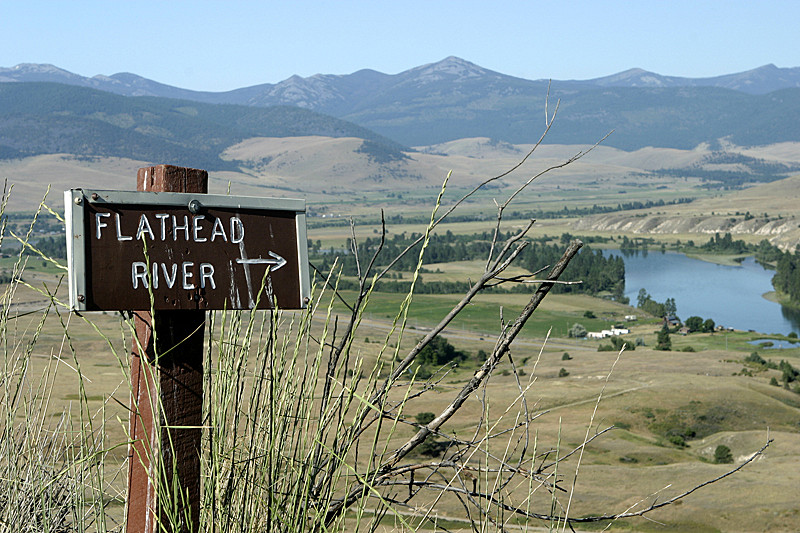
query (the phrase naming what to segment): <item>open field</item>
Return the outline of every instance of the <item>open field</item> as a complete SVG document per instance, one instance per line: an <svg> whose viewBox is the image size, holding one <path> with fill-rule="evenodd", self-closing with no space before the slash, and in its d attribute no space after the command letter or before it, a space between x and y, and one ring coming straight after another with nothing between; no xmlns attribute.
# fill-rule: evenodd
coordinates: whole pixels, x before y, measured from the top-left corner
<svg viewBox="0 0 800 533"><path fill-rule="evenodd" d="M631 308L585 296L549 295L512 351L520 381L529 388L528 409L542 415L534 421L528 457L550 449L576 447L586 435L613 425L618 428L591 442L582 458L570 515L620 512L642 501L662 500L724 473L730 466L713 464L714 448L722 443L730 448L737 464L771 438L775 439L763 457L732 477L700 490L681 503L649 515L672 530L713 531L792 531L800 527L795 495L800 478L795 466L800 450L800 395L768 384L771 377L780 376L775 370L756 371L752 376L742 374L743 358L754 349L746 341L754 337L749 333L673 335L674 351L691 344L697 352L653 352L656 326L644 320L629 337L642 336L646 345L623 353L616 364L617 352L597 352L598 341L568 339L562 331L576 321L598 328L614 322ZM129 390L125 376L131 331L115 314L92 313L83 318L52 310L41 328L31 359L30 376L38 376L49 364L56 367L46 419L56 421L65 409L74 416L79 403L77 368L82 373L88 411L106 420L107 443L124 442ZM473 353L480 349L490 350L499 327L501 305L505 320L510 320L527 297L523 295L486 294L444 334L457 348ZM510 363L505 359L482 393L488 404L476 397L443 428L445 433L469 434L483 408L499 414L516 402L519 391ZM384 342L395 346L398 334L387 337L402 295L374 294L353 344L368 368ZM402 336L400 354L426 332L457 297L453 295L416 295L412 304L408 329ZM475 369L469 364L451 371L429 394L405 406L406 419L422 411L439 412ZM40 323L40 311L10 320L9 343L23 347ZM42 295L20 286L15 301L19 311L36 309L42 302ZM456 501L445 498L434 505L434 512L444 520L460 517L463 510ZM669 429L692 425L699 434L681 447L667 440ZM661 531L664 527L639 519L613 524L612 530ZM800 367L800 349L760 352L766 359L785 359ZM120 516L124 473L113 484L111 516ZM27 278L33 286L54 285L52 274L31 272ZM107 472L123 466L124 446L107 456ZM575 461L559 467L565 489L575 480ZM508 500L523 498L530 486L509 487ZM542 490L532 498L534 507L549 506L549 496ZM402 426L390 442L399 445L412 434ZM65 350L65 330L78 357L73 359ZM583 318L585 310L592 310L599 319ZM600 394L602 399L592 422L592 414ZM552 327L552 338L545 344L543 338ZM455 520L449 529L462 530ZM569 375L559 377L562 367Z"/></svg>
<svg viewBox="0 0 800 533"><path fill-rule="evenodd" d="M485 387L441 430L449 435L471 435L486 409L502 418L508 406L519 406L520 386L527 387L527 408L536 415L525 460L537 462L580 444L585 437L612 425L617 428L592 441L582 456L570 516L611 513L669 497L724 473L730 465L713 464L714 449L722 443L731 449L736 466L774 437L765 454L740 472L650 516L659 523L639 519L612 524L611 530L660 531L798 531L800 522L795 496L800 485L800 394L769 383L781 372L749 365L743 359L756 349L746 341L765 336L743 332L672 336L673 352L655 352L657 320L627 306L583 295L549 295L512 348L510 359L503 360ZM353 215L357 239L379 235L378 210L399 221L388 225L387 236L422 231L447 168L455 170L442 206L449 205L471 186L515 164L526 147L493 146L486 140L471 140L422 149L396 168L394 179L374 179L381 169L365 159L340 159L358 147L349 139L314 139L256 139L233 148L230 155L253 163L241 172L212 174L211 192L276 196L307 197L310 213L308 238L327 248L342 248L353 231L343 220ZM528 212L583 208L624 202L695 197L695 202L595 217L555 217L537 222L530 235L558 237L565 232L590 236L650 235L663 223L658 239L704 242L715 231L731 231L752 243L767 237L789 248L797 235L796 203L800 194L800 177L738 191L712 192L700 187L699 180L645 174L665 167L695 164L708 152L646 149L631 153L601 147L578 164L545 178L507 211L502 231L522 229ZM31 349L28 385L49 368L52 372L44 420L55 424L65 411L74 420L84 407L104 429L108 445L125 442L129 393L127 367L131 341L130 326L116 314L91 313L82 318L57 307L41 322L48 297L20 286L11 306L5 342L17 354ZM0 174L16 182L11 210L31 210L40 202L45 180L55 185L50 201L58 208L62 189L76 186L132 189L138 161L82 161L53 155L0 164ZM390 361L396 348L400 357L452 307L459 295L414 295L403 337L392 328L404 294L372 293L352 345L367 370L386 346L385 360ZM491 350L500 331L529 300L526 294L487 293L477 298L442 334L457 348L471 355ZM522 171L471 198L462 212L469 220L443 224L435 231L469 234L490 229L496 204L532 174L573 154L579 147L543 146L536 161ZM408 424L418 412L440 412L478 367L471 358L431 385L431 392L408 403L403 414ZM639 316L625 340L644 344L624 353L597 350L605 341L570 339L566 332L577 322L594 331L621 323L631 313ZM456 281L480 275L481 261L424 265L424 281ZM115 519L121 517L126 451L124 446L109 451L107 472L121 471L109 486L110 511ZM58 270L33 259L22 278L35 287L56 288ZM508 499L519 501L531 493L536 510L548 511L551 500L545 490L525 484L508 488ZM451 530L468 530L458 519L464 512L457 500L445 498L432 505ZM800 347L789 350L758 350L762 357L800 367ZM568 490L575 478L575 460L559 466L560 484ZM746 152L790 159L793 150L778 146ZM388 443L399 447L413 432L403 425ZM324 311L313 321L313 338L321 338ZM310 161L319 154L341 154L322 165ZM333 312L344 320L346 307L334 301ZM693 226L675 223L690 216L698 219ZM692 431L681 445L673 437ZM509 415L493 431L510 426ZM14 259L2 259L0 268L6 269ZM749 210L759 225L743 218ZM430 457L414 456L414 461L431 461Z"/></svg>
<svg viewBox="0 0 800 533"><path fill-rule="evenodd" d="M381 163L360 152L361 140L350 138L291 137L249 139L228 149L228 155L243 162L239 172L211 172L210 192L223 193L229 188L233 194L305 197L319 212L335 216L374 215L377 208L403 207L405 214L423 214L448 172L453 171L449 186L453 192L465 191L488 179L503 173L519 163L532 146L496 143L484 138L464 139L407 153L407 159ZM733 192L707 190L698 178L692 177L691 169L712 152L707 147L685 150L646 148L632 152L599 146L581 159L538 178L535 189L524 195L514 209L558 210L564 207L589 207L595 204L615 206L619 203L687 197L703 199L698 210L683 210L689 212L725 211L724 206L742 211L749 210L754 214L781 209L774 200L790 206L797 188L783 183L778 194L768 195L769 188ZM48 155L0 162L0 175L16 187L12 210L31 210L38 204L48 183L56 191L74 187L115 188L133 188L137 168L149 163L124 159L90 158L67 155ZM501 198L538 173L590 148L584 145L545 145L537 148L530 158L516 170L490 183L488 187L465 204L466 211L493 214L491 198ZM747 155L784 163L795 145L746 148ZM686 176L658 175L659 169L686 169ZM740 153L743 148L727 147L733 153ZM54 206L60 206L60 196L52 201Z"/></svg>

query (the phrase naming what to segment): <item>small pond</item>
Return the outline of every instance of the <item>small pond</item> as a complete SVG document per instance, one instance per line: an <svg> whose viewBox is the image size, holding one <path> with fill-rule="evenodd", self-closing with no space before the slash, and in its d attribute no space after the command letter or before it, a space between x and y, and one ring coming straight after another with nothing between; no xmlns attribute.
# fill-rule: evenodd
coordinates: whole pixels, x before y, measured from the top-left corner
<svg viewBox="0 0 800 533"><path fill-rule="evenodd" d="M752 345L764 349L785 349L800 348L800 342L793 342L785 340L765 339L755 339L757 340L747 341Z"/></svg>

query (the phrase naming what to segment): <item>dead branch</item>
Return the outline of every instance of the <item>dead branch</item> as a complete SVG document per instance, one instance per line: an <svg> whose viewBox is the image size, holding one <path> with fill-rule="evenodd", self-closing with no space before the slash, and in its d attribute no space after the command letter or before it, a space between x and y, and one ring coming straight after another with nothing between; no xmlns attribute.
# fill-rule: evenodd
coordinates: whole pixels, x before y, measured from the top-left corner
<svg viewBox="0 0 800 533"><path fill-rule="evenodd" d="M601 515L579 518L573 518L567 517L568 521L574 523L581 523L594 522L641 516L674 503L704 487L715 483L739 471L762 455L775 439L769 438L765 444L756 452L741 464L719 476L701 483L671 498L659 503L654 503L641 510L633 512L627 512L611 515Z"/></svg>
<svg viewBox="0 0 800 533"><path fill-rule="evenodd" d="M374 487L377 480L389 474L398 462L425 440L432 432L436 431L459 410L466 400L491 373L499 362L507 353L511 344L527 321L538 307L565 269L571 260L583 245L582 241L574 240L550 272L546 282L540 285L516 320L502 334L492 353L481 367L439 416L418 431L416 435L390 455L379 468L372 473L362 477L360 482L355 485L345 497L332 503L327 513L325 522L329 523L345 509L367 494L363 485ZM488 279L488 272L481 279L485 283ZM377 401L384 396L381 392L376 399ZM415 355L410 359L407 355L408 365ZM373 400L372 405L379 403ZM483 285L479 282L475 287ZM504 264L511 262L511 258Z"/></svg>

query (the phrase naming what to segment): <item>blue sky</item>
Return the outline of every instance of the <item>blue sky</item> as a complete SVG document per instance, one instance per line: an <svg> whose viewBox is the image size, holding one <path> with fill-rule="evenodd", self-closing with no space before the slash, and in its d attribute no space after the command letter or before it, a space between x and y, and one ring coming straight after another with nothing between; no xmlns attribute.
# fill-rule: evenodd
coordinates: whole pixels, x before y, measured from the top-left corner
<svg viewBox="0 0 800 533"><path fill-rule="evenodd" d="M637 67L666 75L702 77L745 71L771 62L782 68L800 66L799 0L668 1L434 1L250 1L176 1L126 0L84 1L0 0L0 68L23 63L50 63L84 76L132 72L160 82L190 89L220 91L263 83L275 83L292 75L347 74L365 67L392 74L454 55L495 71L531 79L590 79Z"/></svg>

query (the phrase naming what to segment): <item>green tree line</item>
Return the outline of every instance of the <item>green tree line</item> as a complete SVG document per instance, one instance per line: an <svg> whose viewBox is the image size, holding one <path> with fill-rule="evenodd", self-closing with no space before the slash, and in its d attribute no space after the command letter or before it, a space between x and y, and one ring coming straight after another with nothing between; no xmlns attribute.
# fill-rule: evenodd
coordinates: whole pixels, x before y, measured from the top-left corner
<svg viewBox="0 0 800 533"><path fill-rule="evenodd" d="M800 250L793 253L783 253L777 261L776 272L772 280L773 287L779 292L787 296L792 305L800 306Z"/></svg>
<svg viewBox="0 0 800 533"><path fill-rule="evenodd" d="M570 285L556 285L552 290L558 293L585 293L594 295L606 291L618 299L624 299L624 259L614 256L606 257L599 251L595 251L586 245L571 261L565 273L570 280L581 280L582 284ZM449 231L443 234L432 235L424 258L424 265L481 259L485 259L491 250L492 234L488 232L465 235L457 235ZM362 262L370 258L380 249L376 261L378 267L385 266L405 248L419 238L420 234L412 233L409 237L402 233L386 240L381 248L379 238L367 238L356 246L357 255ZM356 255L352 250L352 242L349 238L345 249L322 250L320 245L311 245L310 254L311 261L320 271L327 272L337 261L341 266L345 276L357 275ZM563 245L532 241L518 258L517 264L533 273L557 262L563 252ZM419 292L460 292L468 287L466 283L437 282L426 288L421 288ZM399 272L413 271L418 261L418 252L412 251L400 259L395 265L395 270ZM378 290L393 291L407 290L408 282L385 282L379 285ZM501 240L511 238L511 232L501 236ZM527 290L521 286L515 290Z"/></svg>

